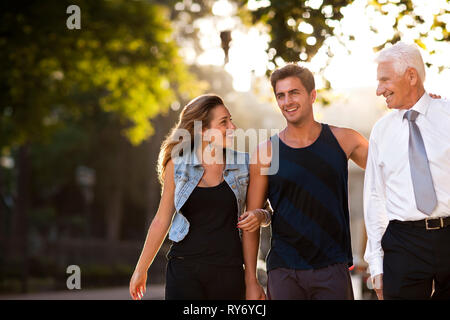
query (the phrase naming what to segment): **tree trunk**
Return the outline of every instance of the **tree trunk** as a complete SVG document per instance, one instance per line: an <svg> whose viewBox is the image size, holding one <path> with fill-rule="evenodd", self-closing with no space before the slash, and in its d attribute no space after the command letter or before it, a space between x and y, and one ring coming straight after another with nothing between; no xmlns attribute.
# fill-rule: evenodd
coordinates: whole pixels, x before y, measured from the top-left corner
<svg viewBox="0 0 450 320"><path fill-rule="evenodd" d="M110 199L108 199L105 205L106 211L107 240L114 242L120 240L121 221L123 209L123 187L120 185L114 185L110 190Z"/></svg>
<svg viewBox="0 0 450 320"><path fill-rule="evenodd" d="M106 215L105 213L106 221L106 235L108 241L115 242L120 240L121 226L123 211L124 187L124 172L126 164L127 142L123 136L118 136L117 143L115 150L115 154L113 154L113 163L109 168L110 171L107 178L109 181L109 193L105 205Z"/></svg>

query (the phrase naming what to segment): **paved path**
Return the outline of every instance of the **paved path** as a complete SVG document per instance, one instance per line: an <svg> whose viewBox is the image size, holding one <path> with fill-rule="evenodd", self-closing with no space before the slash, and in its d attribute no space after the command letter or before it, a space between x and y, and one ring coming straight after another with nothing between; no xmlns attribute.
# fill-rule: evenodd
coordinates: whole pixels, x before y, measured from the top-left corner
<svg viewBox="0 0 450 320"><path fill-rule="evenodd" d="M0 295L0 300L131 300L129 293L128 287L118 287L114 288L90 289L71 290L51 292L7 295ZM164 285L148 285L146 293L144 296L144 300L164 300Z"/></svg>
<svg viewBox="0 0 450 320"><path fill-rule="evenodd" d="M0 300L131 300L128 289L128 287L116 287L114 288L68 290L64 291L48 292L24 294L4 295L0 295ZM153 284L147 286L147 290L143 300L164 300L165 287L164 284L157 285ZM352 276L353 288L356 300L364 299L361 289L361 281L360 277Z"/></svg>

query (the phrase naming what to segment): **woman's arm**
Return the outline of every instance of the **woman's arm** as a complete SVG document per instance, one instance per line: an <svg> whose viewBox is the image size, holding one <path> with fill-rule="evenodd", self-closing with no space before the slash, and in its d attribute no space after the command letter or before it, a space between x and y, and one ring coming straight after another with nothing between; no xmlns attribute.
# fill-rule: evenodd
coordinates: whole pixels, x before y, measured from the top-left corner
<svg viewBox="0 0 450 320"><path fill-rule="evenodd" d="M132 277L130 281L130 294L133 299L141 299L146 290L145 286L147 278L147 272L162 244L167 234L170 227L175 209L174 202L174 193L175 189L174 176L174 166L172 161L170 160L167 165L164 179L163 190L158 210L149 228L143 248Z"/></svg>

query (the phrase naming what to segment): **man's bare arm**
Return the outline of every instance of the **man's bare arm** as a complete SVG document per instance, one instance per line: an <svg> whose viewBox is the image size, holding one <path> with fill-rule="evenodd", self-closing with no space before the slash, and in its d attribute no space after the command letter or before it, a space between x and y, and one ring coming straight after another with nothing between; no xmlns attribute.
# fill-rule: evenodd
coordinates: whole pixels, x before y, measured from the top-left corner
<svg viewBox="0 0 450 320"><path fill-rule="evenodd" d="M365 169L367 161L368 149L368 142L366 138L359 133L353 129L330 126L332 131L339 143L341 147L346 154L347 158L352 160L356 164L363 169Z"/></svg>
<svg viewBox="0 0 450 320"><path fill-rule="evenodd" d="M243 237L242 241L245 269L246 299L264 299L265 297L264 291L257 280L257 260L259 247L260 233L259 227L258 230L251 232L243 231ZM269 164L262 164L258 155L259 151L264 152L267 150L261 150L261 145L256 152L252 156L250 163L250 179L247 195L247 210L251 210L263 208L267 199L268 181L268 176L261 173L261 169L265 166L269 166Z"/></svg>
<svg viewBox="0 0 450 320"><path fill-rule="evenodd" d="M351 130L351 138L354 142L354 147L350 155L350 159L354 161L357 165L364 169L366 168L368 152L368 142L366 138L356 131L355 130Z"/></svg>

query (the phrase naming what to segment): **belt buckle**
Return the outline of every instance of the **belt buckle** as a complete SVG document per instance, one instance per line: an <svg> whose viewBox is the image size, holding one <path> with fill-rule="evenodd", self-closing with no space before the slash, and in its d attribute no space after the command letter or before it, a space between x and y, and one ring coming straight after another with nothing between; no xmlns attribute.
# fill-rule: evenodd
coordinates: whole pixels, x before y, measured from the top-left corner
<svg viewBox="0 0 450 320"><path fill-rule="evenodd" d="M438 220L435 218L426 218L425 221L426 226L426 230L436 230L442 228L443 228L443 218L438 218L440 222L440 225L436 227L429 227L428 222L430 220Z"/></svg>

